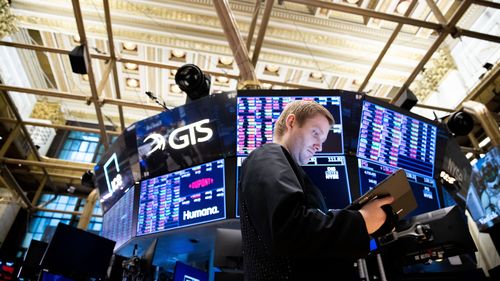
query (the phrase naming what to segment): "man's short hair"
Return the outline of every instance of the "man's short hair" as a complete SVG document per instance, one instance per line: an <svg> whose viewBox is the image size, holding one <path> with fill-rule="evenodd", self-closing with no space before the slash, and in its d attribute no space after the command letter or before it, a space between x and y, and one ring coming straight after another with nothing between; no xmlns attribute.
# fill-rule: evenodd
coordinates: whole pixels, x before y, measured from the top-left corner
<svg viewBox="0 0 500 281"><path fill-rule="evenodd" d="M274 128L274 133L273 135L274 139L279 139L285 134L286 128L286 118L291 114L295 114L295 119L300 127L304 122L308 119L313 117L318 114L324 115L328 121L331 126L336 122L331 114L326 108L314 101L308 100L297 100L288 104L283 111L276 122Z"/></svg>

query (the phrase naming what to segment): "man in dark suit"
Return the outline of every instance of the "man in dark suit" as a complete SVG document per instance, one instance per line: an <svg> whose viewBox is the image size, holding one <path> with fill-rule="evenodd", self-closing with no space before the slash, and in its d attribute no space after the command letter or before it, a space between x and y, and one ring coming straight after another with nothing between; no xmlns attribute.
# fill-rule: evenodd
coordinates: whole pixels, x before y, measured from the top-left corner
<svg viewBox="0 0 500 281"><path fill-rule="evenodd" d="M347 280L354 278L356 274L353 265L356 259L366 256L369 251L369 236L384 224L386 215L381 206L392 203L392 197L375 200L367 204L360 211L342 210L328 210L319 189L313 184L300 166L306 164L315 153L320 151L334 120L329 111L317 103L312 101L296 101L287 105L274 126L274 143L266 144L252 152L242 165L242 172L239 185L241 213L241 222L245 276L247 280L322 280L326 277L330 279Z"/></svg>

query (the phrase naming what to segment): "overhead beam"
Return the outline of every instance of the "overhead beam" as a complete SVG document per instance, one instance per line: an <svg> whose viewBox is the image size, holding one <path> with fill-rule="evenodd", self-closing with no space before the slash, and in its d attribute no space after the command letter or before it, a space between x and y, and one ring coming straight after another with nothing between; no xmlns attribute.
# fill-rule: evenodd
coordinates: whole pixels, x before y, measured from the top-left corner
<svg viewBox="0 0 500 281"><path fill-rule="evenodd" d="M21 200L25 205L24 207L30 210L34 208L30 201L9 170L5 165L1 165L0 170L0 183L4 186L16 193Z"/></svg>
<svg viewBox="0 0 500 281"><path fill-rule="evenodd" d="M475 0L474 3L475 4L479 5L493 8L498 9L500 9L500 3L498 2L489 1L481 0Z"/></svg>
<svg viewBox="0 0 500 281"><path fill-rule="evenodd" d="M492 42L496 43L500 43L500 36L497 36L478 32L459 28L456 28L456 33L452 33L452 36L455 37L464 36L473 38Z"/></svg>
<svg viewBox="0 0 500 281"><path fill-rule="evenodd" d="M417 66L407 79L393 99L390 101L393 103L398 100L401 95L407 90L410 85L414 80L434 53L450 33L454 30L457 23L465 13L472 3L472 0L464 0L459 7L455 12L448 23L442 31L441 29L439 35L435 41L421 60Z"/></svg>
<svg viewBox="0 0 500 281"><path fill-rule="evenodd" d="M19 123L21 123L25 125L28 125L40 127L46 127L50 128L66 130L77 131L92 133L100 133L99 129L90 128L75 126L67 125L49 124L40 122L28 121L23 121ZM4 118L5 117L0 117L0 122L13 123L18 123L18 121L14 119ZM111 135L115 135L117 136L121 134L120 132L114 131L109 131L108 129L107 134ZM1 153L0 156L2 156Z"/></svg>
<svg viewBox="0 0 500 281"><path fill-rule="evenodd" d="M4 157L0 157L0 162L7 164L11 164L31 166L46 168L60 169L69 170L80 171L85 172L92 168L95 163L91 163L87 166L89 167L79 166L74 166L67 164L47 162L45 161L38 161L18 159L8 158Z"/></svg>
<svg viewBox="0 0 500 281"><path fill-rule="evenodd" d="M5 141L4 142L0 150L0 157L3 157L6 153L10 147L10 146L12 143L17 137L20 131L22 124L18 122L17 123L13 129L9 134L9 135Z"/></svg>
<svg viewBox="0 0 500 281"><path fill-rule="evenodd" d="M382 60L397 37L403 26L403 24L402 23L398 23L390 37L374 63L357 91L361 92L363 91L369 82L372 76L380 64ZM413 0L408 8L405 12L404 15L405 17L409 16L418 2L418 0Z"/></svg>
<svg viewBox="0 0 500 281"><path fill-rule="evenodd" d="M252 17L251 24L250 22L249 32L247 37L246 46L248 52L250 52L251 46L256 25L258 17L260 10L261 0L255 0L255 4L254 11Z"/></svg>
<svg viewBox="0 0 500 281"><path fill-rule="evenodd" d="M96 82L93 71L91 58L88 46L85 29L80 6L79 0L72 0L72 4L76 22L81 44L84 46L84 56L86 67L87 72L89 79L89 83L91 91L91 98L95 107L96 115L98 122L98 126L100 130L101 142L107 151L109 143L105 128L103 115L101 110L101 106L99 103L99 98L97 90Z"/></svg>
<svg viewBox="0 0 500 281"><path fill-rule="evenodd" d="M54 97L68 99L83 101L91 100L89 96L87 96L72 94L67 92L63 92L46 89L27 88L25 87L12 86L1 84L0 85L0 90L14 92L19 92L38 95L43 96Z"/></svg>
<svg viewBox="0 0 500 281"><path fill-rule="evenodd" d="M266 0L266 2L264 12L261 21L258 34L254 48L252 59L252 63L254 67L255 67L259 57L261 48L262 48L263 42L267 28L271 14L272 9L275 1L273 0Z"/></svg>
<svg viewBox="0 0 500 281"><path fill-rule="evenodd" d="M444 16L437 5L434 1L435 0L426 0L427 3L435 17L438 21L440 24L444 25L446 24L446 20Z"/></svg>
<svg viewBox="0 0 500 281"><path fill-rule="evenodd" d="M249 55L236 23L234 16L230 8L227 0L214 0L213 4L217 13L226 37L236 62L240 71L241 82L248 82L259 83L255 71L254 67L249 59Z"/></svg>
<svg viewBox="0 0 500 281"><path fill-rule="evenodd" d="M109 0L103 0L104 13L106 22L106 26L108 38L108 42L110 53L111 60L110 61L110 65L113 71L113 78L115 93L117 99L121 99L121 91L118 78L118 72L116 62L116 58L114 42L113 35L111 18L109 4ZM122 131L125 130L125 124L122 105L118 105L118 110L121 129Z"/></svg>
<svg viewBox="0 0 500 281"><path fill-rule="evenodd" d="M426 28L436 30L442 29L442 25L435 23L401 16L379 12L373 10L360 8L342 4L335 3L316 0L286 0L286 1L305 5L310 6L318 7L336 11L364 16L376 18L384 20Z"/></svg>

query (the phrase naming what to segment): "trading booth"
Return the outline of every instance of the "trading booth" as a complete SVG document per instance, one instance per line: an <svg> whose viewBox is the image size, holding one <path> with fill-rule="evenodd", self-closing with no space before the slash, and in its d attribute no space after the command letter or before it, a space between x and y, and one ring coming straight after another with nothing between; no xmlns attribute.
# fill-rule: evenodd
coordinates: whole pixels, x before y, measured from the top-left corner
<svg viewBox="0 0 500 281"><path fill-rule="evenodd" d="M247 90L211 95L135 123L121 134L95 167L95 182L100 192L100 200L104 211L102 237L115 241L113 269L134 281L138 275L133 266L142 269L143 276L160 276L163 271L174 275L173 280L188 271L195 280L240 280L227 277L234 273L241 275L243 268L241 263L237 182L241 164L253 149L272 141L273 125L288 102L300 99L313 100L325 106L336 120L321 150L303 168L322 192L328 207L334 209L344 208L398 169L404 169L418 204L417 209L410 213L391 236L372 241L372 253L367 260L359 263L360 277L402 279L406 276L438 276L443 273L452 274L458 271L449 266L432 266L432 272L425 275L422 266L452 256L475 253L476 249L469 234L464 214L466 205L482 230L493 226L498 220L498 213L482 209L481 202L489 199L479 190L487 188L470 166L446 127L438 122L411 113L407 110L359 93L336 90ZM442 178L460 179L451 184ZM491 163L483 166L491 172ZM474 187L469 189L470 177Z"/></svg>

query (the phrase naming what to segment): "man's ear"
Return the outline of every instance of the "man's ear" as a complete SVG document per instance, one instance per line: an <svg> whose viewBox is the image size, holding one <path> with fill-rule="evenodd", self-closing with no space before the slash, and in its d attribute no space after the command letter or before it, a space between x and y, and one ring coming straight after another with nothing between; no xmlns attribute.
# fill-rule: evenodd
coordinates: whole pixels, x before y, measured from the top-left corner
<svg viewBox="0 0 500 281"><path fill-rule="evenodd" d="M294 114L289 114L286 118L286 125L287 129L291 129L292 127L296 125L296 121L295 118L296 118Z"/></svg>

